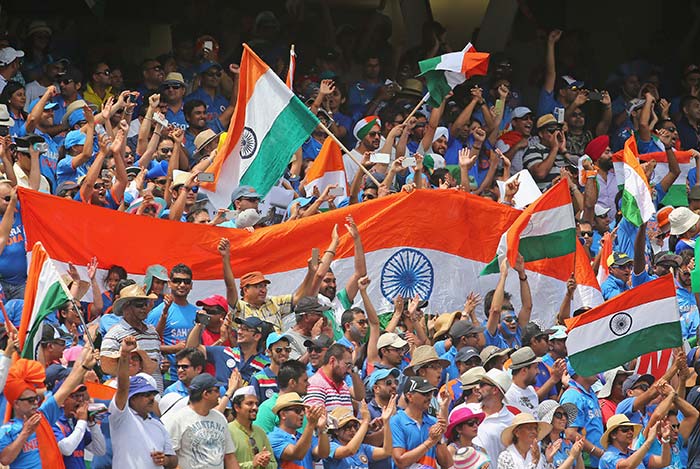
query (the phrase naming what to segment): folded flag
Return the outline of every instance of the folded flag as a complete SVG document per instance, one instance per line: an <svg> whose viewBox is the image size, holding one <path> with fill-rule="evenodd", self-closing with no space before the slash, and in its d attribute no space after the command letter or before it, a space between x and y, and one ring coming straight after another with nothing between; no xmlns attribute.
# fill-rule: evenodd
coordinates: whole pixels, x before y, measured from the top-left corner
<svg viewBox="0 0 700 469"><path fill-rule="evenodd" d="M270 281L269 295L287 294L296 290L305 278L312 247L327 247L334 225L339 225L340 239L332 269L338 279L348 279L354 272L353 241L343 228L347 214L353 216L362 237L368 275L373 279L368 292L380 312L390 311L397 293L409 298L416 294L430 301L430 310L438 313L460 309L471 290L483 295L496 286L497 276L477 277L483 266L492 259L501 235L521 214L518 210L464 192L424 190L398 194L249 232L242 230L156 219L117 212L20 188L22 218L29 245L40 239L56 262L84 265L95 255L103 266L120 264L135 281L141 282L148 266L158 264L170 267L180 262L192 267L194 278L190 299L197 300L224 290L221 259L216 247L223 236L230 240L232 269L237 278L250 271L261 271ZM533 317L547 323L552 321L552 311L558 310L572 269L560 259L545 259L526 264L534 302ZM581 252L576 257L576 277L578 285L572 307L597 305L603 299L586 255ZM507 291L517 290L519 282L516 276L507 279ZM104 243L120 232L121 243ZM143 233L160 242L143 243ZM65 220L71 220L71 230L64 230ZM573 263L573 253L565 261ZM106 267L97 274L106 275ZM436 237L425 233L442 233Z"/></svg>
<svg viewBox="0 0 700 469"><path fill-rule="evenodd" d="M41 243L37 242L33 247L25 292L24 305L18 336L21 349L21 357L29 359L36 359L41 336L42 323L50 314L72 298L56 267Z"/></svg>
<svg viewBox="0 0 700 469"><path fill-rule="evenodd" d="M613 155L613 162L618 185L623 185L622 207L622 215L637 227L650 219L655 212L655 207L651 195L651 191L644 170L639 161L635 137L631 136L625 143L623 150Z"/></svg>
<svg viewBox="0 0 700 469"><path fill-rule="evenodd" d="M609 275L609 269L606 261L613 252L612 241L612 237L610 232L606 232L603 236L602 241L602 246L600 250L600 257L601 261L599 264L597 275L598 284L602 285Z"/></svg>
<svg viewBox="0 0 700 469"><path fill-rule="evenodd" d="M591 376L626 363L649 352L682 346L682 336L674 280L670 274L627 291L580 315L566 320L568 335L566 343L570 362L577 374L584 376Z"/></svg>
<svg viewBox="0 0 700 469"><path fill-rule="evenodd" d="M519 252L523 257L526 263L546 259L551 259L567 267L569 275L574 271L574 260L573 255L577 247L574 216L570 192L566 181L562 180L527 207L501 237L495 258L482 270L482 275L499 272L499 263L506 257L510 266L514 266Z"/></svg>
<svg viewBox="0 0 700 469"><path fill-rule="evenodd" d="M686 185L688 173L695 165L694 160L690 151L674 151L674 153L679 165L680 173L668 190L661 201L661 205L669 205L675 207L684 206L688 206L687 189ZM653 187L660 183L669 172L668 154L664 151L650 153L642 154L638 155L641 162L648 162L654 160L656 165L651 177L650 184Z"/></svg>
<svg viewBox="0 0 700 469"><path fill-rule="evenodd" d="M424 76L430 96L428 102L431 106L438 107L450 91L473 76L487 74L490 54L477 52L470 42L463 51L450 53L424 60L419 62L420 76Z"/></svg>
<svg viewBox="0 0 700 469"><path fill-rule="evenodd" d="M318 187L319 192L322 192L325 187L332 184L337 184L339 188L343 188L342 198L348 195L346 175L343 158L343 153L337 143L331 137L326 139L318 155L306 172L305 178L303 182L307 195L311 194L314 187Z"/></svg>
<svg viewBox="0 0 700 469"><path fill-rule="evenodd" d="M259 194L266 195L283 174L293 154L308 138L319 122L315 115L301 102L277 75L244 43L244 49L241 61L237 103L225 141L211 168L215 176L214 182L201 183L201 188L216 208L229 207L231 194L238 185L251 185Z"/></svg>

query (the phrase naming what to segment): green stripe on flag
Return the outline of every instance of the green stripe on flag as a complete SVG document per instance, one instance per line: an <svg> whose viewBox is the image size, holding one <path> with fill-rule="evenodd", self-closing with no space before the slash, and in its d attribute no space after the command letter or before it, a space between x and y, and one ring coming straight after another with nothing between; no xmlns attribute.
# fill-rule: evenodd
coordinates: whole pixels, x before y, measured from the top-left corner
<svg viewBox="0 0 700 469"><path fill-rule="evenodd" d="M426 85L430 95L428 100L428 104L434 107L439 107L445 97L452 89L446 78L445 71L437 70L433 71L430 71L423 74L426 80Z"/></svg>
<svg viewBox="0 0 700 469"><path fill-rule="evenodd" d="M441 62L443 57L437 56L424 60L420 61L418 65L421 73L425 73L430 71L434 71Z"/></svg>
<svg viewBox="0 0 700 469"><path fill-rule="evenodd" d="M646 353L664 349L682 346L682 336L680 323L676 322L664 323L643 329L637 332L622 337L616 340L597 345L575 354L569 356L570 363L579 376L592 376L597 373L605 371L628 362Z"/></svg>
<svg viewBox="0 0 700 469"><path fill-rule="evenodd" d="M41 336L41 326L46 317L65 303L69 299L64 290L59 282L55 282L47 289L46 294L42 300L37 311L36 316L32 318L32 322L26 336L21 356L28 359L35 359L34 341L37 335Z"/></svg>
<svg viewBox="0 0 700 469"><path fill-rule="evenodd" d="M671 186L661 202L664 205L669 205L674 207L687 206L689 204L687 196L687 192L685 184L681 185L676 184Z"/></svg>
<svg viewBox="0 0 700 469"><path fill-rule="evenodd" d="M693 293L700 293L700 243L697 239L694 248L695 266L691 273L691 288Z"/></svg>
<svg viewBox="0 0 700 469"><path fill-rule="evenodd" d="M493 260L486 265L479 275L482 276L497 273L501 272L500 271L499 263L498 259L498 255L495 255Z"/></svg>
<svg viewBox="0 0 700 469"><path fill-rule="evenodd" d="M529 262L542 259L560 257L575 251L576 235L575 228L570 228L540 236L534 236L521 238L519 244L519 252L523 257L525 262Z"/></svg>
<svg viewBox="0 0 700 469"><path fill-rule="evenodd" d="M634 195L625 190L623 192L621 208L623 216L629 221L637 227L641 226L642 222L642 217L641 212L634 196Z"/></svg>
<svg viewBox="0 0 700 469"><path fill-rule="evenodd" d="M317 125L319 121L298 98L293 97L283 111L278 115L267 134L263 138L257 156L241 178L240 185L249 185L255 187L256 191L264 196L279 181L290 161L292 155L308 138Z"/></svg>

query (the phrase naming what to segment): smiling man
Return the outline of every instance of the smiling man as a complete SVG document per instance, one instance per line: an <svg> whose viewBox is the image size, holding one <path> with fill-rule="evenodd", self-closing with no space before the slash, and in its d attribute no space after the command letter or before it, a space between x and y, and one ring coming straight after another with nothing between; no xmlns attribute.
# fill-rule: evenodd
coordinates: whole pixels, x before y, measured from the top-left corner
<svg viewBox="0 0 700 469"><path fill-rule="evenodd" d="M609 270L609 276L601 285L601 289L604 299L607 300L624 292L630 289L629 282L633 265L633 259L626 254L617 252L613 252L607 259L607 263Z"/></svg>

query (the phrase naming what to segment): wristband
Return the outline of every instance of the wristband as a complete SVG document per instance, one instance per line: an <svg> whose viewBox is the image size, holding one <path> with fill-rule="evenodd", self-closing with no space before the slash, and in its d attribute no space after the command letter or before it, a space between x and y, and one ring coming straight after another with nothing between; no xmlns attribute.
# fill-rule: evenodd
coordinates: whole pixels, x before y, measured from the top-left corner
<svg viewBox="0 0 700 469"><path fill-rule="evenodd" d="M332 253L334 256L336 253L336 252L332 250L325 250L324 253Z"/></svg>
<svg viewBox="0 0 700 469"><path fill-rule="evenodd" d="M670 442L670 438L661 438L662 445L663 444L669 444Z"/></svg>
<svg viewBox="0 0 700 469"><path fill-rule="evenodd" d="M527 281L528 278L526 274L524 277L524 278L519 276L519 280L522 281Z"/></svg>
<svg viewBox="0 0 700 469"><path fill-rule="evenodd" d="M81 366L84 370L88 371L92 371L93 369L94 368L87 367L83 364L81 364Z"/></svg>

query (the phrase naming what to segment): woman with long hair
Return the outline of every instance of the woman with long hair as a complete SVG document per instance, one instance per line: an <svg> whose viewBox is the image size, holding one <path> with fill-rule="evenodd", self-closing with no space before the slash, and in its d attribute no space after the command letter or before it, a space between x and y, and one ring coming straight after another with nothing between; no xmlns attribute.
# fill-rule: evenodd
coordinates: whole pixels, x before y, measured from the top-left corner
<svg viewBox="0 0 700 469"><path fill-rule="evenodd" d="M448 424L445 432L445 436L449 443L447 447L453 458L458 450L465 447L474 447L473 440L477 435L479 426L486 416L483 412L479 412L475 413L468 405L460 405L452 410L448 417Z"/></svg>
<svg viewBox="0 0 700 469"><path fill-rule="evenodd" d="M15 81L9 81L0 95L0 103L6 105L10 116L14 122L10 129L10 135L14 137L21 135L20 131L21 131L26 121L28 115L24 110L26 103L25 87L21 84Z"/></svg>

